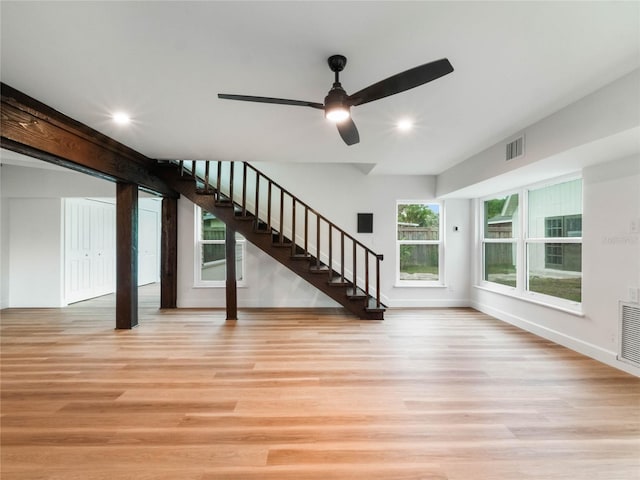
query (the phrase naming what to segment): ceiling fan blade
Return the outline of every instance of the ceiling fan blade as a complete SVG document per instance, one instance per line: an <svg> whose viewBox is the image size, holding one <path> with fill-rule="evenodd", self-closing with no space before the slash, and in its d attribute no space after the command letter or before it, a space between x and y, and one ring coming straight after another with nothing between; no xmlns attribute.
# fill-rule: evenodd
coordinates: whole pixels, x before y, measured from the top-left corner
<svg viewBox="0 0 640 480"><path fill-rule="evenodd" d="M373 101L411 89L434 80L452 72L453 68L448 59L444 58L408 70L390 77L367 87L349 96L348 101L351 106L359 105Z"/></svg>
<svg viewBox="0 0 640 480"><path fill-rule="evenodd" d="M324 105L322 103L303 101L286 99L267 97L252 96L229 94L218 94L218 98L222 99L246 101L275 104L298 106L305 106L320 109L324 109Z"/></svg>
<svg viewBox="0 0 640 480"><path fill-rule="evenodd" d="M350 117L345 120L336 124L338 130L341 137L347 145L351 145L359 143L359 134L353 119Z"/></svg>

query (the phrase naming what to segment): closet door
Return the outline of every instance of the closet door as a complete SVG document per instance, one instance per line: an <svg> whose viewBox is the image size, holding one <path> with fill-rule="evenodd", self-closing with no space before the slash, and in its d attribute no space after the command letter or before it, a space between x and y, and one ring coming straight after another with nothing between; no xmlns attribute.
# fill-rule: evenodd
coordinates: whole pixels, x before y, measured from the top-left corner
<svg viewBox="0 0 640 480"><path fill-rule="evenodd" d="M65 199L65 206L65 299L66 303L72 303L91 297L93 293L91 262L92 253L91 246L91 205L76 199Z"/></svg>
<svg viewBox="0 0 640 480"><path fill-rule="evenodd" d="M159 281L159 243L160 221L158 212L140 208L139 213L138 244L138 285L143 285Z"/></svg>
<svg viewBox="0 0 640 480"><path fill-rule="evenodd" d="M72 303L102 295L115 292L115 205L111 203L79 198L67 198L65 202L65 302Z"/></svg>
<svg viewBox="0 0 640 480"><path fill-rule="evenodd" d="M98 296L113 293L115 289L115 208L113 204L95 202L92 206L92 229L91 233L92 243L92 270L93 296Z"/></svg>

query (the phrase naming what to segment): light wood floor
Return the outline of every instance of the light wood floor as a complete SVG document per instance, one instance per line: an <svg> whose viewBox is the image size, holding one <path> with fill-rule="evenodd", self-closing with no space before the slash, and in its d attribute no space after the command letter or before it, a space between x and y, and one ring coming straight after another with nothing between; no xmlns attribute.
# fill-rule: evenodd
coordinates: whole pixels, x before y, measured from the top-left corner
<svg viewBox="0 0 640 480"><path fill-rule="evenodd" d="M224 322L224 311L189 310L157 311L153 295L141 297L140 327L131 331L115 331L111 296L61 309L19 309L2 311L2 370L1 441L2 479L77 480L159 479L174 480L323 480L327 479L572 480L631 480L640 478L640 380L469 309L399 310L387 312L385 321L360 321L337 310L241 310L238 322Z"/></svg>

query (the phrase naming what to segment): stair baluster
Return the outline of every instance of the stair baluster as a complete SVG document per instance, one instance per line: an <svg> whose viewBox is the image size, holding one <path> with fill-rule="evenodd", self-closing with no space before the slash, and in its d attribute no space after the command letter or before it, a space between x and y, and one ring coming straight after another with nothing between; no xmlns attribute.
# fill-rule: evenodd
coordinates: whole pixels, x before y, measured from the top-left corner
<svg viewBox="0 0 640 480"><path fill-rule="evenodd" d="M280 205L279 238L279 244L282 245L284 244L284 235L283 237L284 226L283 221L284 223L284 190L280 189Z"/></svg>
<svg viewBox="0 0 640 480"><path fill-rule="evenodd" d="M292 196L292 217L291 246L291 256L295 256L297 252L296 245L296 198Z"/></svg>
<svg viewBox="0 0 640 480"><path fill-rule="evenodd" d="M247 216L246 202L247 186L247 164L243 162L242 188L242 216L245 217Z"/></svg>
<svg viewBox="0 0 640 480"><path fill-rule="evenodd" d="M267 217L267 231L271 232L271 228L272 208L272 183L269 179L268 183L267 208L268 212Z"/></svg>

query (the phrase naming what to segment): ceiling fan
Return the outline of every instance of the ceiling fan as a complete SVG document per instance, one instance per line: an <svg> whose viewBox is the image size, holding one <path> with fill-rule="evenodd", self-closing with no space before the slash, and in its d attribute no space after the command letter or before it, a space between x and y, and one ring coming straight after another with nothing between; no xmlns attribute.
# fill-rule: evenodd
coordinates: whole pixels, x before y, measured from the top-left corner
<svg viewBox="0 0 640 480"><path fill-rule="evenodd" d="M328 58L329 67L335 74L335 82L322 103L267 97L227 94L218 94L218 98L225 99L266 103L309 107L324 110L326 118L336 123L340 135L347 145L352 145L359 142L359 134L350 112L350 108L370 102L411 89L434 80L452 72L453 68L449 61L445 58L421 65L392 76L369 86L351 95L347 95L339 80L339 74L345 67L347 60L343 55L333 55Z"/></svg>

